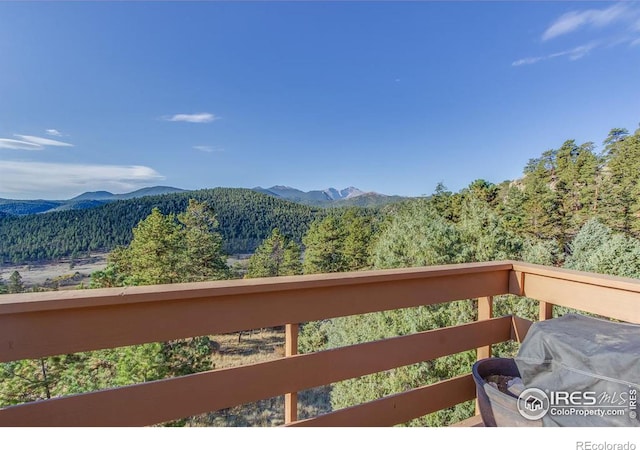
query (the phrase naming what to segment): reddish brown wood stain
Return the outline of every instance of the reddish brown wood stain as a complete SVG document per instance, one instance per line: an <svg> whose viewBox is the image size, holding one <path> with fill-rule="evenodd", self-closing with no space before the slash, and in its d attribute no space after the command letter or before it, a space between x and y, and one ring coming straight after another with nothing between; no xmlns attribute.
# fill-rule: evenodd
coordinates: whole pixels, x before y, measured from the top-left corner
<svg viewBox="0 0 640 450"><path fill-rule="evenodd" d="M509 261L432 267L174 285L9 295L0 297L0 362L53 355L288 324L285 357L272 361L32 403L0 409L0 426L141 426L167 421L288 393L286 422L296 426L372 426L395 425L476 397L470 374L303 421L296 421L297 391L477 348L479 358L490 356L490 345L512 339L523 340L531 322L517 317L492 318L492 296L510 293L540 300L540 319L550 319L553 305L562 305L634 323L640 323L640 281L578 272ZM304 355L297 355L297 324L313 320L467 299L478 298L478 322Z"/></svg>

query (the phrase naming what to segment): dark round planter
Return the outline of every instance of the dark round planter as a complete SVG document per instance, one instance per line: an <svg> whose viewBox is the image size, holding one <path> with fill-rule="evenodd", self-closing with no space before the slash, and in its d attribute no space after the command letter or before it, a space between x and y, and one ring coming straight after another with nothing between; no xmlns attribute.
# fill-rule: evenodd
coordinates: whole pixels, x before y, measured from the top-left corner
<svg viewBox="0 0 640 450"><path fill-rule="evenodd" d="M521 377L514 360L511 358L487 358L476 362L473 366L472 373L476 387L479 410L485 426L490 427L504 426L509 427L517 426L532 427L538 427L542 426L542 420L530 420L523 417L519 412L517 408L517 397L503 392L485 381L485 377L492 375L502 375L516 377Z"/></svg>

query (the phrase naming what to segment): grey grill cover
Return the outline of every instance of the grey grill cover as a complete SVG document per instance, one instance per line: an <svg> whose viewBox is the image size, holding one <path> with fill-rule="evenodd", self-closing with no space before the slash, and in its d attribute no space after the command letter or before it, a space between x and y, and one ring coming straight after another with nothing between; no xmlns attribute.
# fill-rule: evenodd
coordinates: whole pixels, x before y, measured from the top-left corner
<svg viewBox="0 0 640 450"><path fill-rule="evenodd" d="M612 406L623 406L624 415L617 416L575 415L554 415L547 413L543 418L543 426L640 426L640 422L636 416L640 413L640 407L633 412L633 397L640 392L640 325L613 322L575 314L569 314L559 318L533 323L524 340L515 361L526 388L536 387L548 393L553 391L582 392L592 392L587 397L596 397L597 407L587 405L586 409L616 409ZM588 403L594 401L575 394L577 402ZM585 409L579 405L575 409Z"/></svg>

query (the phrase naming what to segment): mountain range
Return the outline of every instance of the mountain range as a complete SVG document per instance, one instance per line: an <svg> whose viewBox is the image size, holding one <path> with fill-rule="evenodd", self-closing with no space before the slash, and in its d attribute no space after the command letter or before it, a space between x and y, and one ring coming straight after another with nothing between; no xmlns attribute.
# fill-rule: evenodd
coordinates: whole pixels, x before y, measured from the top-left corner
<svg viewBox="0 0 640 450"><path fill-rule="evenodd" d="M4 199L0 198L0 213L4 213L12 215L26 215L57 211L89 209L104 205L109 202L143 197L148 196L184 192L183 189L165 186L157 186L140 189L132 192L121 194L115 194L105 191L86 192L71 199L65 200L26 200Z"/></svg>
<svg viewBox="0 0 640 450"><path fill-rule="evenodd" d="M276 185L269 188L256 187L252 190L279 198L312 206L367 206L369 207L378 206L403 200L405 197L387 195L374 192L365 192L353 186L340 190L331 187L324 190L314 190L306 192L300 190L292 187Z"/></svg>
<svg viewBox="0 0 640 450"><path fill-rule="evenodd" d="M5 214L18 216L58 211L90 209L115 201L139 198L149 196L187 192L186 190L167 186L157 186L140 189L132 192L121 194L115 194L105 191L86 192L67 200L32 200L0 199L0 217ZM405 197L385 195L374 192L365 192L352 186L341 190L330 188L305 192L292 187L275 185L269 188L256 187L251 190L281 199L311 206L348 206L371 207L379 206L403 200Z"/></svg>

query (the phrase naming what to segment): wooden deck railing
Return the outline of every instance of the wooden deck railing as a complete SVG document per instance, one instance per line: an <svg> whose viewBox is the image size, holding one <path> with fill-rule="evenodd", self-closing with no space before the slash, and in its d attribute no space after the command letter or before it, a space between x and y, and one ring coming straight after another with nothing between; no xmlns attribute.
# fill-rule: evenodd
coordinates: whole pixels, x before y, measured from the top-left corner
<svg viewBox="0 0 640 450"><path fill-rule="evenodd" d="M0 409L0 426L148 426L285 394L285 421L292 426L382 426L398 424L475 398L475 385L468 374L306 420L297 420L296 392L311 388L477 348L479 358L489 357L491 344L523 339L531 322L514 316L492 318L492 296L511 293L540 300L540 319L550 318L554 303L630 322L640 323L640 281L563 270L509 261L420 268L201 283L8 295L0 296L0 362L245 330L286 325L285 356L276 360L24 404ZM297 324L315 320L459 300L478 299L478 322L302 355L297 354Z"/></svg>

